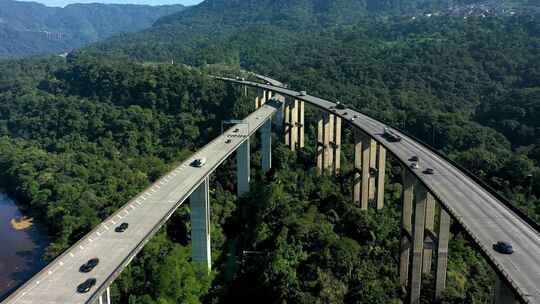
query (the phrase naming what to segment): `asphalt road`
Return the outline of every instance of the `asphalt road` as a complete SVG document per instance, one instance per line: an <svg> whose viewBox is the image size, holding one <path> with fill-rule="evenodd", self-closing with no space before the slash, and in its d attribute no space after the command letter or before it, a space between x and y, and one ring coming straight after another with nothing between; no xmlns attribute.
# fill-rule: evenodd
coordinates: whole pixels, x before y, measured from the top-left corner
<svg viewBox="0 0 540 304"><path fill-rule="evenodd" d="M416 170L410 169L440 202L455 220L459 221L480 247L483 252L499 270L507 281L526 303L540 303L540 233L498 199L459 169L451 164L441 157L414 140L395 130L403 139L399 142L389 142L382 135L386 125L367 116L350 109L340 110L332 110L336 104L313 96L298 96L298 92L284 88L252 82L221 78L228 81L269 90L284 96L288 96L304 101L321 109L333 112L355 127L365 132L388 149L404 164L408 166L410 157L418 155L420 168ZM513 244L515 253L511 255L504 255L497 253L492 249L492 245L500 240L509 241ZM435 175L427 175L421 172L427 168L434 168Z"/></svg>
<svg viewBox="0 0 540 304"><path fill-rule="evenodd" d="M209 175L276 112L278 107L277 103L268 103L247 117L242 124L237 124L207 145L136 197L131 200L32 278L2 302L6 304L25 303L41 304L94 303L101 294L130 262L137 253L199 185L205 177ZM89 278L96 278L97 282L90 292L83 294L76 292L77 285ZM90 259L96 257L100 259L99 265L89 273L79 273L79 267ZM206 156L207 162L203 168L197 168L190 166L194 159ZM113 229L124 222L129 223L129 228L123 233L117 233ZM231 143L225 143L228 138Z"/></svg>

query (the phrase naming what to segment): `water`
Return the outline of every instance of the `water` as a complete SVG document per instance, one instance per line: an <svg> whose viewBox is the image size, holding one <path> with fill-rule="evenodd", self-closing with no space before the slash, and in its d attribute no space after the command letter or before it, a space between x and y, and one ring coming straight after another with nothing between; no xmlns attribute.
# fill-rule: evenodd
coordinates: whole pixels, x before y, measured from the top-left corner
<svg viewBox="0 0 540 304"><path fill-rule="evenodd" d="M39 271L44 265L42 258L44 250L48 243L48 237L45 229L36 224L25 230L15 230L10 223L11 219L15 218L20 219L23 215L13 200L5 194L0 192L0 301L4 298L26 280Z"/></svg>

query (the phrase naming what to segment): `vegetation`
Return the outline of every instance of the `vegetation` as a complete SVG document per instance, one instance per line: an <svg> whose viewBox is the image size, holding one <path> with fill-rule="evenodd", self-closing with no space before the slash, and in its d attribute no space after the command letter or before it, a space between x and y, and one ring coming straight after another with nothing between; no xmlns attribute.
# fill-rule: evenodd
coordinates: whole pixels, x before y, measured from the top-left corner
<svg viewBox="0 0 540 304"><path fill-rule="evenodd" d="M33 2L22 2L10 0L2 0L0 4L0 57L17 57L38 54L59 53L110 37L115 34L138 31L150 27L158 18L180 11L185 8L181 5L163 6L156 7L137 5L72 4L63 8L49 7Z"/></svg>
<svg viewBox="0 0 540 304"><path fill-rule="evenodd" d="M218 134L221 119L239 118L251 111L253 96L244 97L236 88L214 81L206 75L244 68L275 77L295 88L351 106L404 130L435 147L505 195L535 221L540 222L540 156L537 117L540 82L540 25L536 16L475 18L427 17L415 13L443 2L411 2L416 7L400 10L400 1L377 1L378 9L369 5L371 1L283 1L259 1L252 7L245 1L213 1L161 20L149 30L133 35L123 35L80 52L66 63L53 58L0 62L0 184L50 226L54 241L48 249L49 258L61 252L139 191ZM180 208L113 285L115 301L134 304L175 303L224 303L247 299L267 303L399 303L405 295L397 280L401 186L399 167L389 163L385 210L364 212L350 201L350 143L343 146L344 175L337 178L316 175L313 169L315 128L308 128L308 146L301 153L292 153L278 143L273 150L274 171L263 176L255 164L252 192L239 199L234 196L234 165L227 161L211 179L213 270L210 274L190 260L189 208ZM453 223L445 303L489 303L493 273L459 226ZM424 277L423 302L430 303L432 293L432 273ZM308 113L306 125L314 127L315 113ZM171 59L198 67L171 65ZM261 155L253 153L253 165ZM406 17L393 11L413 13ZM345 140L352 135L345 130Z"/></svg>

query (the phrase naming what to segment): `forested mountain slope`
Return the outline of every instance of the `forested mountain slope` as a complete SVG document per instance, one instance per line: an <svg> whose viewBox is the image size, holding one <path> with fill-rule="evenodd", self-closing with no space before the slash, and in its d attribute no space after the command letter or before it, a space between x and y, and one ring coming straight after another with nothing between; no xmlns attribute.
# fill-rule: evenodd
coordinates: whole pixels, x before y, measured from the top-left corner
<svg viewBox="0 0 540 304"><path fill-rule="evenodd" d="M3 0L0 3L0 57L17 56L65 51L107 38L117 33L138 31L151 26L159 18L179 11L185 8L181 5L167 6L116 5L92 4L77 4L69 5L64 8L47 7L38 3Z"/></svg>

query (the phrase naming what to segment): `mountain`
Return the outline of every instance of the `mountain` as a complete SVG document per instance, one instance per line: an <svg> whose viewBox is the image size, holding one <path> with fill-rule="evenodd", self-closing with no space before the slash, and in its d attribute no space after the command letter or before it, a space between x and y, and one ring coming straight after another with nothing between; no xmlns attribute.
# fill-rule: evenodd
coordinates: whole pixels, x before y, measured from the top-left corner
<svg viewBox="0 0 540 304"><path fill-rule="evenodd" d="M20 56L44 53L61 52L65 51L107 38L117 33L134 32L150 27L158 19L167 15L176 13L184 9L183 5L161 6L85 4L77 4L69 5L64 8L47 7L41 4L30 2L21 2L9 0L0 0L0 57Z"/></svg>
<svg viewBox="0 0 540 304"><path fill-rule="evenodd" d="M301 40L316 33L336 31L363 23L401 18L406 19L429 16L440 17L496 17L537 12L540 7L538 3L528 0L401 0L208 0L183 11L160 18L152 27L137 33L119 35L93 46L89 49L101 54L105 53L115 56L127 56L138 60L167 61L173 60L194 65L234 60L242 62L242 51L222 47L232 39L248 43L265 43L260 38L266 36L275 43L286 45L285 41Z"/></svg>

